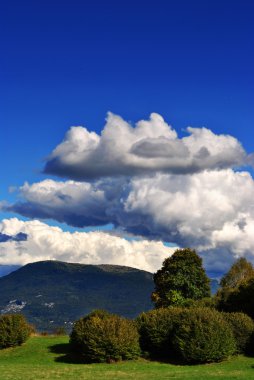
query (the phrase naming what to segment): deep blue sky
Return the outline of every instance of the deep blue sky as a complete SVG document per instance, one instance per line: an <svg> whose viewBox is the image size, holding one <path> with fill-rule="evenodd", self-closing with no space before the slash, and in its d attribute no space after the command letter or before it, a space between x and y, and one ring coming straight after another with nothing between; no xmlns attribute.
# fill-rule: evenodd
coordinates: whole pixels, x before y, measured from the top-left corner
<svg viewBox="0 0 254 380"><path fill-rule="evenodd" d="M158 112L181 133L181 129L190 125L194 127L206 126L215 132L232 134L240 140L248 152L254 151L254 142L252 137L254 122L253 92L254 88L254 2L250 0L198 0L117 1L107 0L68 0L6 1L0 7L1 43L1 127L0 150L2 155L0 200L11 199L7 188L12 185L21 185L26 180L33 182L45 177L39 173L42 167L42 160L62 139L70 125L85 125L88 129L99 131L103 127L106 112L110 110L133 122L146 117L152 112Z"/></svg>

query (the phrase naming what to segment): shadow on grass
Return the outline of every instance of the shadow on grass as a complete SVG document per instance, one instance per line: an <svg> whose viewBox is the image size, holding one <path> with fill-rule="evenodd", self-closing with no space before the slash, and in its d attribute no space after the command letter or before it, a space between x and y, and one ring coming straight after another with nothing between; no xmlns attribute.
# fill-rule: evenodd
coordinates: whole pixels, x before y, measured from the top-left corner
<svg viewBox="0 0 254 380"><path fill-rule="evenodd" d="M168 364L182 366L188 366L192 364L188 363L182 359L178 358L173 356L169 358L170 357L166 357L153 355L151 356L143 356L143 358L151 362L159 362L164 364Z"/></svg>
<svg viewBox="0 0 254 380"><path fill-rule="evenodd" d="M165 364L168 364L176 366L181 366L194 367L200 365L207 365L225 362L230 358L224 358L216 360L206 361L195 361L193 360L189 361L182 359L184 358L179 357L175 354L172 353L170 357L166 357L162 355L158 356L154 355L143 355L142 358L151 362L157 362ZM239 356L237 355L235 356L231 356L234 357ZM253 367L254 369L254 364Z"/></svg>
<svg viewBox="0 0 254 380"><path fill-rule="evenodd" d="M48 347L49 351L55 354L56 354L60 355L54 359L57 362L59 362L71 364L84 364L84 359L77 354L73 352L72 351L69 343L61 343L63 344L59 344L51 345Z"/></svg>
<svg viewBox="0 0 254 380"><path fill-rule="evenodd" d="M89 363L85 361L83 357L77 353L73 352L69 343L60 343L62 344L57 344L48 346L48 350L53 353L59 355L54 359L56 363L57 362L71 364L89 364ZM191 365L200 364L198 363L187 363L180 359L175 357L168 358L160 356L155 356L143 355L140 357L150 362L158 362L166 364L171 364L180 366L187 365Z"/></svg>
<svg viewBox="0 0 254 380"><path fill-rule="evenodd" d="M54 359L56 363L57 362L71 364L90 364L84 360L84 358L77 353L73 352L69 343L62 343L48 346L48 350L52 353L59 355ZM198 362L194 363L195 362L187 362L182 359L172 356L171 358L160 356L156 356L142 355L141 358L150 362L158 362L166 364L169 364L177 366L194 366L202 363ZM254 368L254 365L250 367Z"/></svg>

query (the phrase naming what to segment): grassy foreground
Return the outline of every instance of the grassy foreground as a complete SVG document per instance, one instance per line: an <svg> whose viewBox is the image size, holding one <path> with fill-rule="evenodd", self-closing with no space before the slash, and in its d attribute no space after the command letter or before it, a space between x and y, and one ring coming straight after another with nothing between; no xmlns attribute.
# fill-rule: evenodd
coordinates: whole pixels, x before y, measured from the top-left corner
<svg viewBox="0 0 254 380"><path fill-rule="evenodd" d="M13 348L0 351L0 380L16 380L69 379L87 380L102 379L131 379L139 380L147 379L151 380L186 379L191 380L232 379L254 379L254 358L248 358L241 356L233 358L225 362L205 365L189 366L184 366L154 362L142 360L112 364L95 364L89 365L77 363L71 363L68 354L67 347L68 337L57 337L51 336L47 337L31 337L28 342L21 347Z"/></svg>

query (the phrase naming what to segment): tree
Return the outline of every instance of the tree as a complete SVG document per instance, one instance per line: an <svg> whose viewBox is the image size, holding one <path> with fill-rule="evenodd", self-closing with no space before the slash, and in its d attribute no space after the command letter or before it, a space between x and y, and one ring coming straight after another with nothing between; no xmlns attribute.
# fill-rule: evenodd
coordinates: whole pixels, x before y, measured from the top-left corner
<svg viewBox="0 0 254 380"><path fill-rule="evenodd" d="M245 297L241 294L245 294L245 288L248 289L247 285L251 279L254 279L254 269L251 263L246 260L245 258L241 257L240 259L236 260L229 270L222 278L220 282L220 287L216 295L217 300L219 308L223 310L236 311L241 311L241 305L235 305L236 299L240 298L241 299ZM240 288L241 290L240 295L239 292Z"/></svg>
<svg viewBox="0 0 254 380"><path fill-rule="evenodd" d="M231 267L229 271L222 277L220 284L222 288L226 288L235 289L244 283L248 282L251 278L254 278L254 269L251 263L249 262L244 258L239 258Z"/></svg>
<svg viewBox="0 0 254 380"><path fill-rule="evenodd" d="M223 276L220 282L220 287L216 295L217 300L219 309L230 311L243 311L248 309L248 305L250 301L247 296L253 287L254 273L254 269L251 263L244 258L239 258L231 267L227 273Z"/></svg>
<svg viewBox="0 0 254 380"><path fill-rule="evenodd" d="M227 293L218 293L218 309L228 312L242 312L248 315L254 319L254 277L248 281L242 283L234 290L232 290Z"/></svg>
<svg viewBox="0 0 254 380"><path fill-rule="evenodd" d="M210 296L210 282L202 266L202 259L197 255L196 251L189 248L176 250L172 256L164 260L163 264L161 269L157 271L154 275L155 290L152 294L152 300L154 303L156 308L161 307L166 307L172 305L184 305L184 302L188 299L198 300Z"/></svg>

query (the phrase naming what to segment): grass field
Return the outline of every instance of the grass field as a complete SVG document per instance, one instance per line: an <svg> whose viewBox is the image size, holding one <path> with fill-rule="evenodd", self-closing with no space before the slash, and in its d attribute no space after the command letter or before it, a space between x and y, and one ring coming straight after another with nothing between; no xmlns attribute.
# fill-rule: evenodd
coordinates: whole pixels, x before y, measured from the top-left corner
<svg viewBox="0 0 254 380"><path fill-rule="evenodd" d="M146 379L153 380L179 379L198 380L227 379L254 379L254 358L249 358L241 356L233 358L226 362L205 365L187 366L183 366L142 360L112 364L95 364L89 365L77 363L71 363L68 354L68 337L59 337L50 336L46 337L31 337L28 342L21 347L3 350L0 351L0 380L37 380L48 379L52 380L61 379L83 380L112 379L116 380L125 379L142 380Z"/></svg>

